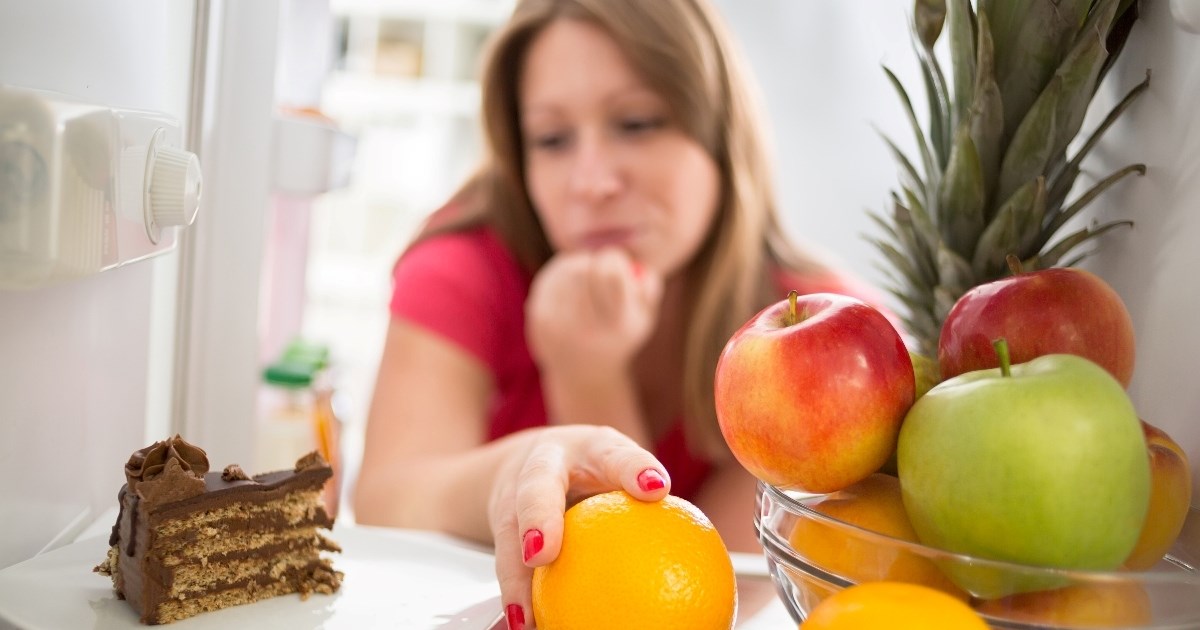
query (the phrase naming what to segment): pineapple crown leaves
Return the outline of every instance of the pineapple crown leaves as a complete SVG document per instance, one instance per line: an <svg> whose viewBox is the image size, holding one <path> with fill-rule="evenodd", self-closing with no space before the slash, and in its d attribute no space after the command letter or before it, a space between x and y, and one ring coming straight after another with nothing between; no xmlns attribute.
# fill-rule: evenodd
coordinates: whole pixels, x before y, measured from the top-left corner
<svg viewBox="0 0 1200 630"><path fill-rule="evenodd" d="M915 0L911 28L930 115L924 128L901 81L887 67L883 70L897 94L916 141L919 160L913 163L886 135L884 140L900 167L900 192L892 194L892 212L871 215L883 236L871 240L883 254L891 291L907 310L906 323L926 354L935 350L941 323L956 299L972 287L1008 275L1007 254L1016 255L1026 270L1078 263L1086 254L1071 256L1078 246L1130 221L1114 221L1058 237L1058 232L1090 202L1127 175L1145 173L1145 165L1133 164L1106 176L1070 203L1067 199L1081 171L1080 164L1108 128L1148 86L1149 78L1131 90L1071 156L1067 150L1080 132L1089 103L1124 45L1138 13L1136 0ZM946 34L952 72L944 73L933 46Z"/></svg>

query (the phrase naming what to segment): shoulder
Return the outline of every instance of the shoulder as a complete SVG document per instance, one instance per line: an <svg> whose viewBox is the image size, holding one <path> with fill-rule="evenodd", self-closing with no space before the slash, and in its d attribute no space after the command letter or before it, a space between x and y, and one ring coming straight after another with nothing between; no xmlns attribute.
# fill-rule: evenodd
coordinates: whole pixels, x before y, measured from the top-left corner
<svg viewBox="0 0 1200 630"><path fill-rule="evenodd" d="M523 307L530 280L511 252L489 227L477 227L433 235L418 241L401 255L394 268L390 311L393 317L405 320L458 344L490 365L498 365L503 356L505 339L517 338L513 332L522 329Z"/></svg>
<svg viewBox="0 0 1200 630"><path fill-rule="evenodd" d="M392 274L396 283L435 281L476 286L489 290L518 290L529 280L514 256L492 229L482 226L438 234L423 239L410 246L397 261Z"/></svg>
<svg viewBox="0 0 1200 630"><path fill-rule="evenodd" d="M445 232L422 238L410 246L400 257L397 266L416 264L444 266L448 263L480 265L517 265L516 259L492 229L486 226L477 226L464 229Z"/></svg>

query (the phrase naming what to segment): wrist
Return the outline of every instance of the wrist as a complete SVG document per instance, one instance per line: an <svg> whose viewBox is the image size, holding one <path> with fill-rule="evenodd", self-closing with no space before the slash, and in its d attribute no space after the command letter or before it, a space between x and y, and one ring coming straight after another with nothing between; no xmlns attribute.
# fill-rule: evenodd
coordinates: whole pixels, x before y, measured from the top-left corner
<svg viewBox="0 0 1200 630"><path fill-rule="evenodd" d="M587 373L543 372L542 381L548 416L553 424L587 424L611 426L621 431L644 447L648 446L649 436L645 429L634 379L626 369L603 372L591 371Z"/></svg>

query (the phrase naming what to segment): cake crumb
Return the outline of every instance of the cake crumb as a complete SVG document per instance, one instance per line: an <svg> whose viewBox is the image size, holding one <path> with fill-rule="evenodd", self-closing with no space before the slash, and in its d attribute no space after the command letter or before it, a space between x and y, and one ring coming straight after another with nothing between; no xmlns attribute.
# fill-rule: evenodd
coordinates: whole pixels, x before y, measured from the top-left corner
<svg viewBox="0 0 1200 630"><path fill-rule="evenodd" d="M93 572L99 573L104 576L113 576L116 572L118 564L117 554L118 553L116 545L110 547L106 556L103 562L93 568Z"/></svg>

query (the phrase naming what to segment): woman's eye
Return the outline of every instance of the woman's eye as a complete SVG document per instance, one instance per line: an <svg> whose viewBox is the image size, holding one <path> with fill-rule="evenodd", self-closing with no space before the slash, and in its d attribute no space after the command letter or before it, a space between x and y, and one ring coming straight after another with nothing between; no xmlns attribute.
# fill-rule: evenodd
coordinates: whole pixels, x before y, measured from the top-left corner
<svg viewBox="0 0 1200 630"><path fill-rule="evenodd" d="M561 149L566 146L569 140L568 134L564 133L546 133L532 136L530 144L536 149L551 150Z"/></svg>
<svg viewBox="0 0 1200 630"><path fill-rule="evenodd" d="M665 119L658 117L630 117L620 121L619 126L622 131L631 134L638 134L664 127Z"/></svg>

